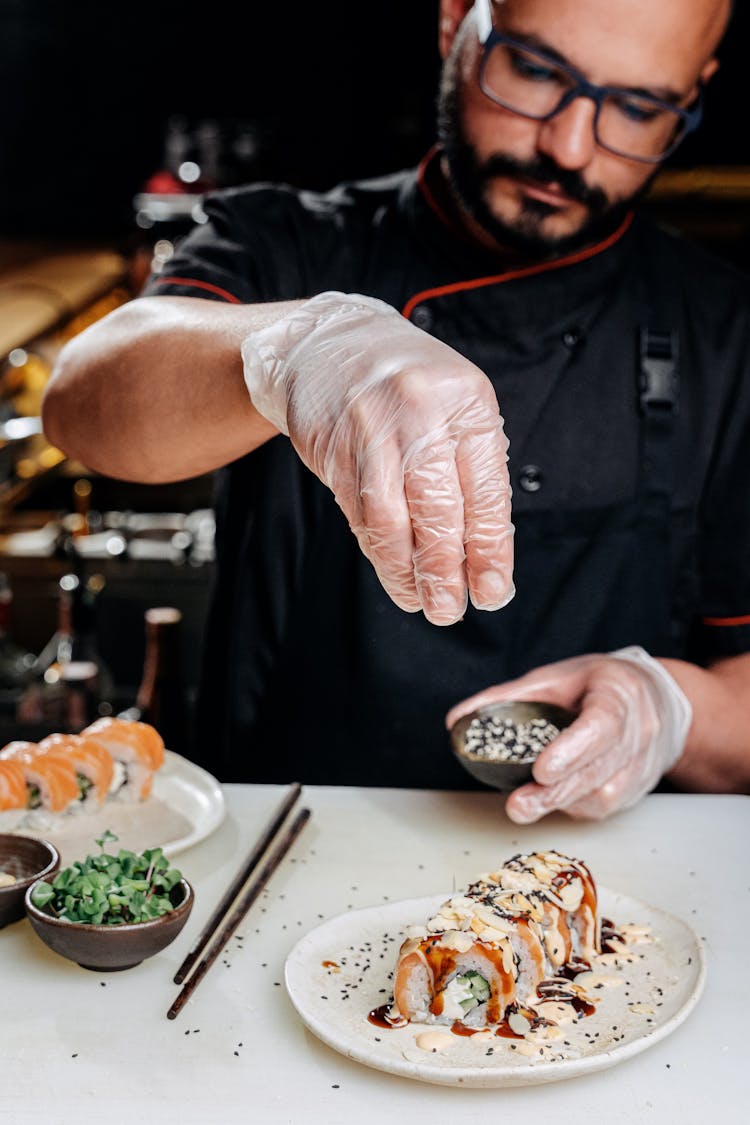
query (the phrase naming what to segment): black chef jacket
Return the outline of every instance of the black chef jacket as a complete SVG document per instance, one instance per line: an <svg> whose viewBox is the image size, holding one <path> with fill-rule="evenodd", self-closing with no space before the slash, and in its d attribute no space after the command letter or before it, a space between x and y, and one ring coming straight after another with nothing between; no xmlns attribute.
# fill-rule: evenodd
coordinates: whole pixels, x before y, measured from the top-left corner
<svg viewBox="0 0 750 1125"><path fill-rule="evenodd" d="M252 185L219 192L206 200L207 222L187 235L163 274L152 278L146 292L245 302L302 298L330 289L378 296L479 366L493 382L508 433L516 545L516 598L494 613L469 609L460 624L441 628L397 608L385 594L328 489L304 467L284 435L217 473L217 580L207 629L196 758L223 780L465 788L474 784L453 759L444 727L445 710L463 697L548 662L637 643L655 655L682 657L702 663L750 648L750 370L750 304L747 279L738 271L641 218L629 217L600 244L555 262L516 271L466 241L442 214L431 189L434 154L419 169L318 194L276 185ZM641 355L643 341L668 342L667 376L650 385Z"/></svg>

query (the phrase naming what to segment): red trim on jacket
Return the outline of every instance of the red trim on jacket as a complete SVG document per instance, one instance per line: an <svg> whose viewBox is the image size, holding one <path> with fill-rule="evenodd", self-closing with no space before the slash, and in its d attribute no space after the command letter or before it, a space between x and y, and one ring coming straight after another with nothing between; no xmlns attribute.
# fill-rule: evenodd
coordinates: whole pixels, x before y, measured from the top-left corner
<svg viewBox="0 0 750 1125"><path fill-rule="evenodd" d="M159 276L153 279L153 284L168 284L183 285L206 290L220 296L229 303L243 304L241 300L229 292L211 283L194 279L168 276L164 277Z"/></svg>
<svg viewBox="0 0 750 1125"><path fill-rule="evenodd" d="M565 267L588 259L608 249L624 235L633 221L634 215L631 211L616 230L604 240L592 246L562 258L528 267L511 270L495 275L462 281L421 291L410 298L402 310L402 315L408 318L416 305L425 300L460 291L465 291L527 277ZM431 195L425 191L425 200L432 208ZM442 213L437 209L438 216L443 219Z"/></svg>
<svg viewBox="0 0 750 1125"><path fill-rule="evenodd" d="M440 150L440 146L435 143L419 164L417 171L417 183L420 191L429 207L444 225L452 229L456 229L447 214L439 205L427 182L427 168Z"/></svg>
<svg viewBox="0 0 750 1125"><path fill-rule="evenodd" d="M701 620L704 625L720 627L733 626L750 625L750 614L746 615L730 617L705 617Z"/></svg>

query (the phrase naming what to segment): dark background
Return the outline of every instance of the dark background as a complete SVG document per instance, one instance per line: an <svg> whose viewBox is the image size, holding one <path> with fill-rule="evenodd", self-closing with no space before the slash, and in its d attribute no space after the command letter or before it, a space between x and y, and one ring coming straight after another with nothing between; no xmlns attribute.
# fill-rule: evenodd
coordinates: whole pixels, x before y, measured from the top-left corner
<svg viewBox="0 0 750 1125"><path fill-rule="evenodd" d="M420 158L433 139L434 96L439 68L437 45L437 0L385 0L365 6L350 0L325 0L312 4L174 0L96 3L55 0L0 0L0 237L121 237L133 227L133 197L163 163L168 122L179 114L190 131L199 121L214 120L221 136L220 180L225 183L270 177L312 187L327 187L339 179L392 171ZM672 160L674 166L749 164L745 51L750 42L748 4L739 0L734 26L722 50L724 66L710 88L705 126Z"/></svg>

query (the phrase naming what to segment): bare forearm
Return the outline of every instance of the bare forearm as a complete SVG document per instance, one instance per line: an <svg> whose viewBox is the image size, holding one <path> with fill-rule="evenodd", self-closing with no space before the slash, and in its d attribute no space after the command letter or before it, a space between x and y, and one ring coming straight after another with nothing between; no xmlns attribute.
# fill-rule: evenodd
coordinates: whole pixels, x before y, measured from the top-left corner
<svg viewBox="0 0 750 1125"><path fill-rule="evenodd" d="M691 701L693 712L693 719L684 753L667 777L678 786L688 790L718 793L750 793L750 654L722 660L706 670L681 661L667 660L661 661Z"/></svg>
<svg viewBox="0 0 750 1125"><path fill-rule="evenodd" d="M43 409L44 431L52 443L92 469L122 479L152 483L183 479L210 471L251 451L278 432L253 407L244 384L240 346L246 334L280 317L292 307L292 302L255 306L229 305L196 298L137 298L75 337L62 351L45 394Z"/></svg>

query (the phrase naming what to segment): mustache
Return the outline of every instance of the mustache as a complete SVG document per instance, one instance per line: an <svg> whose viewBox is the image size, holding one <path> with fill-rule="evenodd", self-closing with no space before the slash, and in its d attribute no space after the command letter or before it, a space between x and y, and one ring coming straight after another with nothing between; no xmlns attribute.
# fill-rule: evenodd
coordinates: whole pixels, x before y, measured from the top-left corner
<svg viewBox="0 0 750 1125"><path fill-rule="evenodd" d="M531 161L521 161L506 155L498 153L489 157L478 169L482 181L497 176L519 176L533 180L541 184L557 184L568 197L586 206L595 214L603 211L609 206L609 200L602 189L588 186L578 171L562 168L548 156L541 154Z"/></svg>

